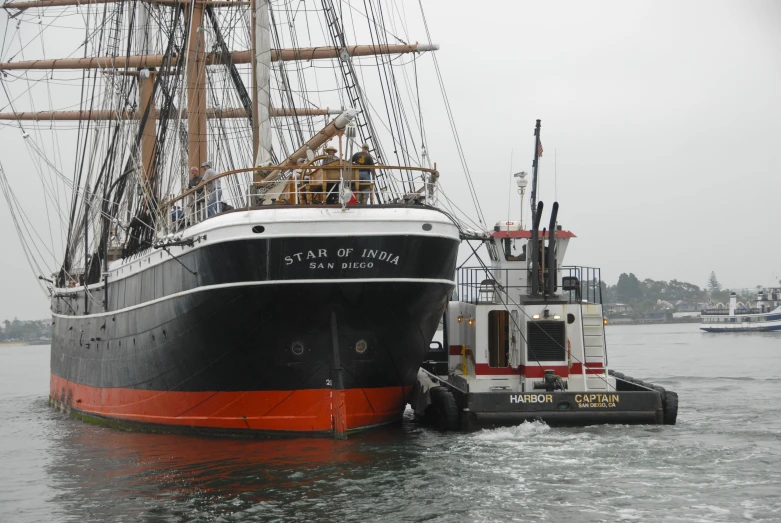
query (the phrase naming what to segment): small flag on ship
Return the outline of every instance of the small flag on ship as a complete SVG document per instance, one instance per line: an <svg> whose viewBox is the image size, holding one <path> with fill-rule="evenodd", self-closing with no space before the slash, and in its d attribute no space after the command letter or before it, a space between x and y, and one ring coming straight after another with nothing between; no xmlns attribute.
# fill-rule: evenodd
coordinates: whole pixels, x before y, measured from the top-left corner
<svg viewBox="0 0 781 523"><path fill-rule="evenodd" d="M542 141L538 142L538 155L540 158L543 154L543 147L541 142Z"/></svg>

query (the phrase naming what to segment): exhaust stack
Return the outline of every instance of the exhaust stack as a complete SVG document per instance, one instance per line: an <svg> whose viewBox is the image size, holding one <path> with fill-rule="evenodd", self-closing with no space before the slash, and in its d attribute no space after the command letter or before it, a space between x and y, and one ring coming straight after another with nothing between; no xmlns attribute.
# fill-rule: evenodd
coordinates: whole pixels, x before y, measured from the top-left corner
<svg viewBox="0 0 781 523"><path fill-rule="evenodd" d="M547 293L550 297L555 293L557 281L556 274L556 260L555 245L556 223L559 206L558 202L554 202L551 213L549 228L549 235L547 255L547 260L546 258L548 273L546 280Z"/></svg>
<svg viewBox="0 0 781 523"><path fill-rule="evenodd" d="M540 254L538 243L539 243L539 227L541 220L544 205L541 200L536 207L536 212L533 218L531 237L531 244L530 254L532 261L532 290L531 294L535 295L539 294L540 290L539 274L540 266L539 258Z"/></svg>

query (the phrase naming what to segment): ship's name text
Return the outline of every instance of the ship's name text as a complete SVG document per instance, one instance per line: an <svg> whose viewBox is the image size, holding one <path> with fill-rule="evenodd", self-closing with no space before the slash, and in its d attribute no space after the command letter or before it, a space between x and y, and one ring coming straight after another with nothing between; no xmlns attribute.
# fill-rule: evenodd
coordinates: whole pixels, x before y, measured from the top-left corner
<svg viewBox="0 0 781 523"><path fill-rule="evenodd" d="M330 255L328 249L309 250L304 252L299 252L285 257L285 264L289 266L295 263L302 262L308 262L309 269L332 269L336 268L347 269L353 269L372 268L375 262L380 262L380 261L398 266L399 262L400 256L391 252L375 249L364 249L359 253L350 247L331 250ZM355 261L355 254L359 254L360 261ZM351 260L345 260L345 258L351 258Z"/></svg>

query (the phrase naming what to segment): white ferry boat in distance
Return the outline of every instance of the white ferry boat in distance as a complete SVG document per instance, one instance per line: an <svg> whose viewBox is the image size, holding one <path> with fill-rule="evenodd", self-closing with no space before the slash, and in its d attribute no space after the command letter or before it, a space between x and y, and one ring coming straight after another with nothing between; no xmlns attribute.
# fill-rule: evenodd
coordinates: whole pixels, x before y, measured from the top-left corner
<svg viewBox="0 0 781 523"><path fill-rule="evenodd" d="M701 330L708 332L732 332L755 331L781 331L781 287L758 292L756 304L754 308L738 308L736 295L733 291L730 296L729 309L706 309L701 312Z"/></svg>

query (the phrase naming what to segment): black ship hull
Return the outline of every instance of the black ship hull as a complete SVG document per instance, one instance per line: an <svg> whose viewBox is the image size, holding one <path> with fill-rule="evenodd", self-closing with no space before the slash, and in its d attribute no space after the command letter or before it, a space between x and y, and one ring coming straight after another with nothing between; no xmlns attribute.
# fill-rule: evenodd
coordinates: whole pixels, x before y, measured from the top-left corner
<svg viewBox="0 0 781 523"><path fill-rule="evenodd" d="M124 276L124 269L109 273L108 286L92 286L89 297L81 290L57 295L53 301L55 316L51 361L51 400L83 414L127 422L161 426L256 433L326 433L359 429L399 419L452 287L458 242L455 238L407 235L335 236L236 239L197 245L176 255L153 251L137 259L138 268Z"/></svg>

